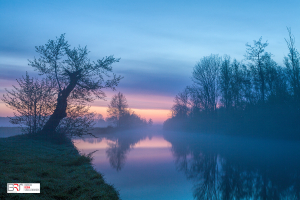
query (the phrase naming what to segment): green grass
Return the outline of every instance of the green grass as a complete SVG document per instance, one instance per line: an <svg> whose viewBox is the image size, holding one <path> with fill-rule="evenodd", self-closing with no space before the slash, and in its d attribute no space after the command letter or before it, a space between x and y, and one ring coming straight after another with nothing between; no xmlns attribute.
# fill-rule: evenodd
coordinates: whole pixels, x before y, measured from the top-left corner
<svg viewBox="0 0 300 200"><path fill-rule="evenodd" d="M20 135L7 138L0 138L0 199L81 199L85 200L92 199L97 199L110 200L119 199L119 195L113 186L106 184L101 174L96 172L91 165L91 155L80 155L73 144L58 145L41 140L34 140L25 135ZM7 183L40 183L41 187L41 194L7 194Z"/></svg>

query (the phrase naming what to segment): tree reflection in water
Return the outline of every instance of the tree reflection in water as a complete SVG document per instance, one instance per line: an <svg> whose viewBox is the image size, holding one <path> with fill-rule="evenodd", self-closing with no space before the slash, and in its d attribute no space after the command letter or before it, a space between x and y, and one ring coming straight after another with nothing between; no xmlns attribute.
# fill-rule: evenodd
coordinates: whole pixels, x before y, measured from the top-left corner
<svg viewBox="0 0 300 200"><path fill-rule="evenodd" d="M152 132L148 130L133 130L129 131L123 131L117 132L113 134L109 134L105 135L105 138L112 141L108 144L109 146L107 150L106 151L107 156L109 160L111 167L119 171L124 167L126 160L126 156L129 152L134 146L136 144L140 141L145 139L147 137L151 138Z"/></svg>
<svg viewBox="0 0 300 200"><path fill-rule="evenodd" d="M126 158L127 151L128 153L130 149L130 145L128 148L127 145L124 149L124 145L120 144L118 140L117 139L116 143L109 143L109 147L106 152L107 156L109 159L110 165L118 171L120 171L125 164Z"/></svg>
<svg viewBox="0 0 300 200"><path fill-rule="evenodd" d="M223 136L193 135L183 135L170 132L166 132L164 138L172 144L172 151L176 161L176 166L179 171L183 171L188 179L192 180L194 185L193 191L195 199L273 199L300 199L300 178L299 173L300 165L299 160L300 150L300 146L298 142L280 141L274 141L259 139L254 139L238 138Z"/></svg>

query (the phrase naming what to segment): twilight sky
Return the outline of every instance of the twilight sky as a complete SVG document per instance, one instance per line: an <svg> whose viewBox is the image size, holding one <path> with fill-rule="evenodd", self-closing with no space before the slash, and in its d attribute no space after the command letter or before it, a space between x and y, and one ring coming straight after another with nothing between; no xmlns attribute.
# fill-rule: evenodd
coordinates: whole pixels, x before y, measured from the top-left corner
<svg viewBox="0 0 300 200"><path fill-rule="evenodd" d="M257 40L262 36L264 42L268 39L269 45L266 50L274 55L273 59L281 65L283 58L288 53L284 38L288 36L286 27L291 27L296 39L296 45L300 46L300 0L276 1L272 0L232 1L219 0L201 1L185 1L171 0L161 1L156 0L148 1L142 0L88 1L60 1L0 0L0 71L0 96L5 92L4 88L10 89L12 85L16 85L15 79L21 77L27 70L31 76L38 76L28 64L28 60L37 55L34 50L34 46L43 45L49 40L66 32L66 40L73 46L86 45L90 51L90 59L94 60L110 55L121 58L120 62L113 65L114 72L124 77L116 91L106 90L107 101L96 101L92 105L92 110L105 115L107 105L111 97L119 91L126 96L130 107L143 117L148 119L151 117L157 123L162 123L168 116L175 95L191 83L190 79L193 67L202 57L212 54L228 55L239 60L244 59L245 49L245 44ZM0 100L0 116L12 116L12 112Z"/></svg>

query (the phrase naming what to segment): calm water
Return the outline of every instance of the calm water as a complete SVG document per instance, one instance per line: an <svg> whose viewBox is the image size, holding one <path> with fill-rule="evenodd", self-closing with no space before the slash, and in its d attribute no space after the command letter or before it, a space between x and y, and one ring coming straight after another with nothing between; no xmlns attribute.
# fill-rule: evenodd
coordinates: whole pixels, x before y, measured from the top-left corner
<svg viewBox="0 0 300 200"><path fill-rule="evenodd" d="M93 163L96 170L104 174L106 181L112 184L118 189L123 200L132 199L170 199L174 200L203 199L300 199L300 142L294 141L284 141L223 136L202 134L167 132L153 130L151 131L131 131L102 135L97 138L74 139L75 144L82 153L90 153L95 151Z"/></svg>

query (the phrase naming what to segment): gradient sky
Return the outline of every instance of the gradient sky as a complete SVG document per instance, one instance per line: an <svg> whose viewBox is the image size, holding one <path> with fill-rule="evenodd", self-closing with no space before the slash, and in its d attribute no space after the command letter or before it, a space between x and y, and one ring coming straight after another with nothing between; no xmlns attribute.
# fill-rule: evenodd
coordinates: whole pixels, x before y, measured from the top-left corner
<svg viewBox="0 0 300 200"><path fill-rule="evenodd" d="M5 92L4 88L11 88L12 84L16 85L15 79L21 77L27 70L31 76L38 76L28 64L28 60L37 55L34 50L34 46L43 45L49 40L66 32L66 38L72 46L86 45L90 51L90 59L94 60L110 55L121 58L120 62L113 65L114 71L124 77L119 86L115 92L107 90L107 101L95 101L91 109L105 115L106 107L111 97L119 91L126 96L130 107L143 117L153 118L155 123L161 123L167 118L175 95L191 83L191 75L194 65L203 57L211 54L228 55L239 60L244 59L245 49L245 44L257 40L262 36L264 41L268 40L269 44L266 50L274 55L273 59L282 65L283 58L288 53L284 38L288 36L286 27L291 27L298 46L300 38L300 0L276 1L272 0L232 1L217 0L203 1L144 1L140 0L124 1L75 1L30 1L0 0L0 70L0 96ZM0 102L0 116L12 115L12 111L7 108Z"/></svg>

